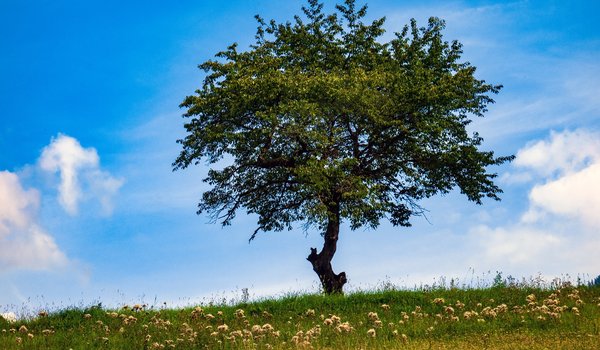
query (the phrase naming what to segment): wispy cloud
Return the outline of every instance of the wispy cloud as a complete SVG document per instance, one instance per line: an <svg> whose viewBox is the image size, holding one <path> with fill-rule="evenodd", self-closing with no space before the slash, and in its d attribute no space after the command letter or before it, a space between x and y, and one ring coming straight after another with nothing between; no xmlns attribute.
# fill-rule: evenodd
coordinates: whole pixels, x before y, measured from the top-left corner
<svg viewBox="0 0 600 350"><path fill-rule="evenodd" d="M39 167L48 173L60 173L60 183L58 188L60 205L71 215L76 215L80 203L85 197L98 199L105 214L109 214L113 211L112 199L124 182L124 180L113 176L100 168L100 160L96 150L92 148L83 148L77 139L60 134L45 147L39 160Z"/></svg>

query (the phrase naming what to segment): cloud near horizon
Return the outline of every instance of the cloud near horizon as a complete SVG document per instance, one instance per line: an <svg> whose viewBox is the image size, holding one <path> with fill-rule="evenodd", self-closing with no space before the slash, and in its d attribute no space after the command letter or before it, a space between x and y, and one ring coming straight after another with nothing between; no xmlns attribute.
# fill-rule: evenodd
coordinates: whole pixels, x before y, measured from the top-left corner
<svg viewBox="0 0 600 350"><path fill-rule="evenodd" d="M60 182L58 188L59 202L66 212L72 216L78 213L79 206L82 201L89 198L95 198L99 201L104 213L110 215L113 209L112 199L123 184L125 180L113 176L100 168L100 159L95 148L83 148L77 139L60 133L49 145L45 147L39 160L39 165L42 170L49 173L60 173Z"/></svg>
<svg viewBox="0 0 600 350"><path fill-rule="evenodd" d="M596 249L600 246L600 219L598 215L600 208L600 188L597 183L600 178L600 133L582 129L573 131L551 132L549 138L531 143L518 151L514 165L518 173L507 175L504 180L518 182L529 181L534 182L528 194L529 206L518 221L494 228L483 225L472 229L471 234L479 240L485 251L486 258L496 262L506 261L510 265L521 265L549 273L559 273L572 272L595 275L599 274L600 258ZM558 271L564 267L566 271Z"/></svg>
<svg viewBox="0 0 600 350"><path fill-rule="evenodd" d="M40 200L38 191L34 189L24 189L17 175L7 171L0 171L0 272L12 269L18 269L45 270L50 268L64 266L68 261L65 255L59 248L52 237L37 223L36 217L39 207Z"/></svg>

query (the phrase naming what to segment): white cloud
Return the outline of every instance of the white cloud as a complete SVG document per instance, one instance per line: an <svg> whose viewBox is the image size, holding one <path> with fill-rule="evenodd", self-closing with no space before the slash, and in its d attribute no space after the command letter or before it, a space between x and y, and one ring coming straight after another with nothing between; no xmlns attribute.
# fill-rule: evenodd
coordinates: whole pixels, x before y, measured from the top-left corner
<svg viewBox="0 0 600 350"><path fill-rule="evenodd" d="M528 145L524 148L518 151L514 164L518 167L524 168L532 170L536 174L546 177L561 176L577 172L593 163L600 161L600 135L583 130L575 130L577 131L551 132L549 140L542 140Z"/></svg>
<svg viewBox="0 0 600 350"><path fill-rule="evenodd" d="M536 264L536 262L547 260L550 256L549 252L560 249L564 239L557 235L535 227L530 227L522 225L492 228L485 226L479 226L471 229L470 236L481 246L480 257L489 262L497 264L508 264L510 267Z"/></svg>
<svg viewBox="0 0 600 350"><path fill-rule="evenodd" d="M67 258L57 245L52 237L47 233L36 223L35 218L39 205L39 193L33 189L24 190L16 174L6 171L0 171L0 271L19 268L42 270L67 264Z"/></svg>
<svg viewBox="0 0 600 350"><path fill-rule="evenodd" d="M123 184L123 180L114 177L107 172L100 169L100 161L97 152L94 148L83 148L76 139L65 135L59 134L43 151L38 163L42 170L52 173L60 172L59 201L63 208L71 215L77 214L80 202L86 197L94 197L99 200L104 212L108 214L112 213L112 198Z"/></svg>
<svg viewBox="0 0 600 350"><path fill-rule="evenodd" d="M523 217L524 221L533 222L542 220L549 215L555 215L575 220L594 228L600 228L600 187L597 182L600 177L600 134L582 130L574 131L552 132L549 139L536 142L527 146L518 152L515 166L525 169L538 176L539 181L529 193L530 209Z"/></svg>
<svg viewBox="0 0 600 350"><path fill-rule="evenodd" d="M600 179L600 162L585 168L578 172L564 176L556 180L542 185L538 185L533 188L530 193L530 200L534 209L543 210L549 213L575 219L580 220L592 227L600 228L600 187L598 183Z"/></svg>
<svg viewBox="0 0 600 350"><path fill-rule="evenodd" d="M600 134L581 129L574 131L552 132L548 139L528 144L518 152L514 165L521 172L515 174L533 182L529 195L529 207L522 215L520 220L493 228L486 226L480 226L472 229L471 236L484 253L479 258L488 262L520 267L529 270L533 267L545 272L558 273L572 272L596 275L600 264L600 256L596 253L600 243L600 187L598 183L600 176Z"/></svg>
<svg viewBox="0 0 600 350"><path fill-rule="evenodd" d="M29 220L31 212L36 210L39 205L39 194L35 189L24 190L21 186L18 178L15 174L5 171L0 171L0 238L5 237L14 228L21 229L26 228L29 224Z"/></svg>

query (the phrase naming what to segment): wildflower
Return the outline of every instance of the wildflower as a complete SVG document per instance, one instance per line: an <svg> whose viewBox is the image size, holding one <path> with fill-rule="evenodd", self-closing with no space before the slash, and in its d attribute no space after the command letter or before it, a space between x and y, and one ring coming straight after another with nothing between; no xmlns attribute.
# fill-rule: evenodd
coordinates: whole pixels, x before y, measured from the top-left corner
<svg viewBox="0 0 600 350"><path fill-rule="evenodd" d="M454 314L454 308L453 308L450 306L446 306L444 309L444 310L446 313L452 315L450 314Z"/></svg>
<svg viewBox="0 0 600 350"><path fill-rule="evenodd" d="M8 312L4 313L0 313L0 318L2 318L8 322L11 323L13 323L17 321L17 317L16 317L15 313L11 312Z"/></svg>
<svg viewBox="0 0 600 350"><path fill-rule="evenodd" d="M88 319L92 318L92 315L88 313L83 315L84 319Z"/></svg>
<svg viewBox="0 0 600 350"><path fill-rule="evenodd" d="M451 316L450 320L453 322L457 322L459 321L459 317L455 316Z"/></svg>
<svg viewBox="0 0 600 350"><path fill-rule="evenodd" d="M579 309L576 307L572 307L571 310L575 315L579 316L580 314Z"/></svg>
<svg viewBox="0 0 600 350"><path fill-rule="evenodd" d="M210 321L214 319L215 317L215 316L209 313L210 314L208 314L204 316L205 318L205 319Z"/></svg>
<svg viewBox="0 0 600 350"><path fill-rule="evenodd" d="M387 304L382 304L381 307L384 311L388 311L390 308L391 307Z"/></svg>
<svg viewBox="0 0 600 350"><path fill-rule="evenodd" d="M517 306L513 306L512 311L515 313L520 314L524 312L523 308L521 306L515 305Z"/></svg>
<svg viewBox="0 0 600 350"><path fill-rule="evenodd" d="M367 331L367 335L374 338L375 336L376 338L376 333L375 329L372 328Z"/></svg>
<svg viewBox="0 0 600 350"><path fill-rule="evenodd" d="M340 333L349 333L353 331L353 327L348 323L350 322L345 322L340 324L336 327L336 331Z"/></svg>
<svg viewBox="0 0 600 350"><path fill-rule="evenodd" d="M526 300L528 304L535 303L536 301L536 296L533 294L531 294L526 297Z"/></svg>
<svg viewBox="0 0 600 350"><path fill-rule="evenodd" d="M496 310L491 308L492 307L486 307L481 311L481 315L485 317L494 318L498 315L497 314Z"/></svg>
<svg viewBox="0 0 600 350"><path fill-rule="evenodd" d="M373 322L375 327L378 328L380 328L382 325L382 321L380 320L376 320Z"/></svg>
<svg viewBox="0 0 600 350"><path fill-rule="evenodd" d="M336 324L340 322L341 320L341 318L335 315L333 315L329 318L331 318L332 322Z"/></svg>
<svg viewBox="0 0 600 350"><path fill-rule="evenodd" d="M401 339L402 337L403 342L407 342L408 340L408 336L405 334L401 334Z"/></svg>
<svg viewBox="0 0 600 350"><path fill-rule="evenodd" d="M568 294L567 297L573 300L576 300L580 298L579 293L580 292L576 289L575 289L571 292L573 293Z"/></svg>
<svg viewBox="0 0 600 350"><path fill-rule="evenodd" d="M22 342L22 338L20 337L16 337L15 341L16 341L17 344L21 344Z"/></svg>
<svg viewBox="0 0 600 350"><path fill-rule="evenodd" d="M33 339L34 337L35 336L31 333L28 333L27 335L29 339Z"/></svg>
<svg viewBox="0 0 600 350"><path fill-rule="evenodd" d="M396 336L400 335L399 334L397 330L393 330L395 331L392 331L392 335L396 337Z"/></svg>
<svg viewBox="0 0 600 350"><path fill-rule="evenodd" d="M238 330L234 331L229 334L234 337L242 338L243 336L243 335L242 331Z"/></svg>
<svg viewBox="0 0 600 350"><path fill-rule="evenodd" d="M504 313L508 311L508 306L505 304L499 304L495 309L496 313Z"/></svg>
<svg viewBox="0 0 600 350"><path fill-rule="evenodd" d="M368 318L372 321L378 320L379 318L377 313L373 312L369 312L368 314Z"/></svg>
<svg viewBox="0 0 600 350"><path fill-rule="evenodd" d="M327 326L329 326L333 324L333 321L329 318L326 319L322 322Z"/></svg>
<svg viewBox="0 0 600 350"><path fill-rule="evenodd" d="M309 340L312 338L317 337L321 334L321 329L319 326L315 326L306 332L306 339Z"/></svg>
<svg viewBox="0 0 600 350"><path fill-rule="evenodd" d="M38 314L39 317L46 317L48 316L48 312L44 311L40 311Z"/></svg>
<svg viewBox="0 0 600 350"><path fill-rule="evenodd" d="M137 322L137 318L136 317L129 315L131 316L127 316L129 317L123 319L123 323L126 325L131 324Z"/></svg>
<svg viewBox="0 0 600 350"><path fill-rule="evenodd" d="M465 305L464 303L463 303L459 300L457 300L455 304L456 308L461 309L463 309Z"/></svg>
<svg viewBox="0 0 600 350"><path fill-rule="evenodd" d="M309 317L314 317L315 315L316 314L314 309L308 309L305 313L306 316Z"/></svg>
<svg viewBox="0 0 600 350"><path fill-rule="evenodd" d="M112 318L116 318L119 317L119 314L115 312L107 312L107 315Z"/></svg>
<svg viewBox="0 0 600 350"><path fill-rule="evenodd" d="M28 331L27 327L24 325L23 325L19 327L19 332L22 333L27 333Z"/></svg>
<svg viewBox="0 0 600 350"><path fill-rule="evenodd" d="M239 319L241 319L245 318L245 315L244 310L240 309L237 309L235 312L235 317Z"/></svg>
<svg viewBox="0 0 600 350"><path fill-rule="evenodd" d="M212 337L216 337L220 334L219 333L215 331L215 332L210 333L210 336Z"/></svg>
<svg viewBox="0 0 600 350"><path fill-rule="evenodd" d="M261 327L263 331L269 333L267 332L272 332L274 330L273 326L267 323L268 324L265 324Z"/></svg>
<svg viewBox="0 0 600 350"><path fill-rule="evenodd" d="M137 304L136 304L132 306L132 310L135 311L141 311L143 307L141 306L143 305Z"/></svg>
<svg viewBox="0 0 600 350"><path fill-rule="evenodd" d="M443 305L445 303L445 299L443 298L436 298L431 302L437 305Z"/></svg>
<svg viewBox="0 0 600 350"><path fill-rule="evenodd" d="M219 332L223 332L223 333L228 331L229 328L227 324L222 324L217 327L217 329Z"/></svg>

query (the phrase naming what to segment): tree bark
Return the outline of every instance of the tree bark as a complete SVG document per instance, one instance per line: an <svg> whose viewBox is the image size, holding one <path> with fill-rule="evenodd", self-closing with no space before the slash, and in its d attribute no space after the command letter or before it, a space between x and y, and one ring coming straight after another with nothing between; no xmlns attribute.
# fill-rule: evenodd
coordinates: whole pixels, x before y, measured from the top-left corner
<svg viewBox="0 0 600 350"><path fill-rule="evenodd" d="M338 274L333 273L331 262L336 251L339 234L340 221L339 216L339 204L334 204L330 210L329 219L324 237L324 246L319 254L316 248L310 248L311 252L307 259L312 265L313 269L318 275L324 291L327 294L343 293L343 286L347 281L345 271Z"/></svg>

